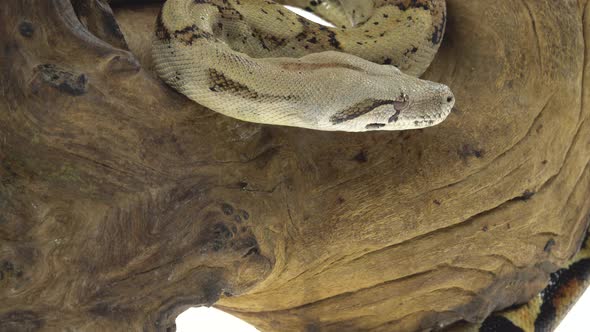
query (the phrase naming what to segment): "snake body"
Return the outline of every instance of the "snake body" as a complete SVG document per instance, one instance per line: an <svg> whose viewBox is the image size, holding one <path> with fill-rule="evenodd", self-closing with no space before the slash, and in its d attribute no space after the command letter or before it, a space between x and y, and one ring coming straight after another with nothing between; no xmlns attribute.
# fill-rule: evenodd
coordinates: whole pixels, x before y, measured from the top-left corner
<svg viewBox="0 0 590 332"><path fill-rule="evenodd" d="M447 329L448 332L546 332L553 331L590 285L590 230L588 230L578 252L564 267L551 274L549 282L546 288L528 302L524 304L511 307L502 311L493 313L481 323L459 323Z"/></svg>
<svg viewBox="0 0 590 332"><path fill-rule="evenodd" d="M284 0L277 2L265 0L167 0L158 17L152 51L156 71L165 82L191 99L217 112L246 121L332 131L400 130L428 127L442 122L453 108L454 98L449 88L444 85L416 78L430 65L441 43L446 21L445 0L324 0L320 1ZM339 26L332 28L313 23L286 9L283 4L305 7Z"/></svg>

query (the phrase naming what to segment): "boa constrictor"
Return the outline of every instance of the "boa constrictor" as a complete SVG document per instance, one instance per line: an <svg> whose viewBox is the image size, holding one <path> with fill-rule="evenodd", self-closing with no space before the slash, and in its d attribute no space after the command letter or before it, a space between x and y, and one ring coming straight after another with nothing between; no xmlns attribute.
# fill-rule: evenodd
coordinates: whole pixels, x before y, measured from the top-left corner
<svg viewBox="0 0 590 332"><path fill-rule="evenodd" d="M579 250L564 267L551 274L548 286L527 303L509 308L499 312L495 312L480 323L459 323L445 330L447 332L549 332L554 330L590 285L590 230L588 230ZM587 324L585 328L577 331L588 330Z"/></svg>
<svg viewBox="0 0 590 332"><path fill-rule="evenodd" d="M279 1L257 0L167 0L158 18L152 51L156 71L163 80L182 94L215 111L245 121L332 131L401 130L428 127L442 122L454 106L454 95L445 85L415 78L425 71L434 57L442 40L446 21L445 0L286 0ZM336 24L339 28L329 28L309 21L286 9L281 4L305 7Z"/></svg>

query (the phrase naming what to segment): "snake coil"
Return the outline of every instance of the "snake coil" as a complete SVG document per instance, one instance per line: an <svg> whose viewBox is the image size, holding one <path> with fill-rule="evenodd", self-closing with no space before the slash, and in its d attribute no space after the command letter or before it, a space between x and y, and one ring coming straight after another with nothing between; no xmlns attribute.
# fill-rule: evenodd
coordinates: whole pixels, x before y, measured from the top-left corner
<svg viewBox="0 0 590 332"><path fill-rule="evenodd" d="M220 0L167 0L157 20L153 51L156 71L165 82L194 101L222 114L246 121L332 131L404 130L436 125L445 119L454 105L454 98L449 88L444 85L416 78L426 70L440 46L446 23L445 0L332 0L316 1ZM286 9L281 4L305 6L339 26L332 28L313 23Z"/></svg>

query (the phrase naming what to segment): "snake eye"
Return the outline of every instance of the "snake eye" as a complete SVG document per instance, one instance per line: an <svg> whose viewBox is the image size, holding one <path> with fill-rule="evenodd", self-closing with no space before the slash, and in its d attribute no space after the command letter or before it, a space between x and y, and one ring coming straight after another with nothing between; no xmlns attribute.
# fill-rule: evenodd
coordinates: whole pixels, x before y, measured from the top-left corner
<svg viewBox="0 0 590 332"><path fill-rule="evenodd" d="M402 93L397 99L397 100L393 102L393 106L396 111L401 111L407 108L409 104L409 96L404 93Z"/></svg>

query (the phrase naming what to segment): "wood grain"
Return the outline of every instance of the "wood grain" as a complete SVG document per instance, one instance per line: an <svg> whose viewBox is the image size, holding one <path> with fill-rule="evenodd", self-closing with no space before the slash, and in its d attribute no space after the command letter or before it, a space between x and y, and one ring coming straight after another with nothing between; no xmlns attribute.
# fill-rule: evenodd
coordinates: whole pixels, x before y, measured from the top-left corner
<svg viewBox="0 0 590 332"><path fill-rule="evenodd" d="M190 306L213 305L253 323L263 331L412 331L444 327L460 321L479 322L494 311L528 300L546 285L548 274L564 264L577 250L590 218L590 92L584 85L589 76L586 44L590 30L587 1L566 0L473 1L448 0L449 23L443 46L425 77L451 86L457 100L456 110L439 127L403 132L335 133L259 125L237 121L202 108L162 84L150 69L149 42L158 5L124 6L132 2L117 1L112 18L107 3L95 0L7 0L0 12L0 295L0 330L82 330L86 331L173 330L175 315Z"/></svg>

